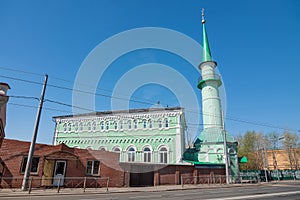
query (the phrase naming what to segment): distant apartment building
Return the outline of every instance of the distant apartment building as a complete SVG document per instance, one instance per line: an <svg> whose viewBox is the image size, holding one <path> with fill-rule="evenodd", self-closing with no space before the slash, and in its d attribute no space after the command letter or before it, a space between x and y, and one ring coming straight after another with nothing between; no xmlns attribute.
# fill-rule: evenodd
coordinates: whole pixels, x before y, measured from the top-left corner
<svg viewBox="0 0 300 200"><path fill-rule="evenodd" d="M269 170L299 170L300 168L299 162L300 158L300 148L288 148L286 149L280 149L272 150L268 150L265 152L267 159L267 163Z"/></svg>

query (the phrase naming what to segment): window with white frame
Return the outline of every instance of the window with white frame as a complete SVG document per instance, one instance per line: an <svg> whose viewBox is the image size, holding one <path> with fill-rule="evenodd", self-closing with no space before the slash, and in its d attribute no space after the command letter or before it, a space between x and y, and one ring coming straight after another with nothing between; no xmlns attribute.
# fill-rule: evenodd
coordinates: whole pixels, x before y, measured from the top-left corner
<svg viewBox="0 0 300 200"><path fill-rule="evenodd" d="M118 129L118 125L117 121L114 121L114 130L117 130Z"/></svg>
<svg viewBox="0 0 300 200"><path fill-rule="evenodd" d="M112 148L113 152L120 153L121 151L120 147L116 146L118 147L114 147L113 150Z"/></svg>
<svg viewBox="0 0 300 200"><path fill-rule="evenodd" d="M95 121L92 123L92 127L93 131L96 131L97 127L97 125Z"/></svg>
<svg viewBox="0 0 300 200"><path fill-rule="evenodd" d="M147 127L147 121L145 120L143 120L143 128L146 129Z"/></svg>
<svg viewBox="0 0 300 200"><path fill-rule="evenodd" d="M72 130L72 124L70 123L68 123L68 132L71 132Z"/></svg>
<svg viewBox="0 0 300 200"><path fill-rule="evenodd" d="M40 158L38 157L33 157L32 159L31 170L30 168L30 173L38 173L38 169L39 163ZM21 167L21 173L24 173L25 171L28 158L29 157L23 157Z"/></svg>
<svg viewBox="0 0 300 200"><path fill-rule="evenodd" d="M167 119L165 119L165 128L168 128L169 126L169 120Z"/></svg>
<svg viewBox="0 0 300 200"><path fill-rule="evenodd" d="M159 150L159 162L162 163L167 163L168 159L168 152L166 147L161 147Z"/></svg>
<svg viewBox="0 0 300 200"><path fill-rule="evenodd" d="M100 151L106 151L106 148L102 146L101 146L97 149Z"/></svg>
<svg viewBox="0 0 300 200"><path fill-rule="evenodd" d="M131 146L128 150L128 162L135 162L135 157L136 153L134 148L132 147Z"/></svg>
<svg viewBox="0 0 300 200"><path fill-rule="evenodd" d="M162 128L162 120L160 118L158 121L158 128Z"/></svg>
<svg viewBox="0 0 300 200"><path fill-rule="evenodd" d="M149 127L151 130L153 126L151 118L148 122Z"/></svg>
<svg viewBox="0 0 300 200"><path fill-rule="evenodd" d="M89 175L99 175L100 169L100 161L96 160L88 160L87 163L86 170L86 174Z"/></svg>
<svg viewBox="0 0 300 200"><path fill-rule="evenodd" d="M77 133L78 129L78 122L76 122L75 125L75 130Z"/></svg>
<svg viewBox="0 0 300 200"><path fill-rule="evenodd" d="M132 127L131 120L129 120L128 123L128 129L131 129Z"/></svg>
<svg viewBox="0 0 300 200"><path fill-rule="evenodd" d="M83 131L83 124L82 121L79 125L79 131Z"/></svg>
<svg viewBox="0 0 300 200"><path fill-rule="evenodd" d="M151 162L151 151L149 147L145 147L143 151L144 158L144 162Z"/></svg>
<svg viewBox="0 0 300 200"><path fill-rule="evenodd" d="M106 121L105 126L106 124L106 130L109 130L109 121Z"/></svg>
<svg viewBox="0 0 300 200"><path fill-rule="evenodd" d="M66 132L67 132L67 124L65 124L67 123L63 124L63 131Z"/></svg>
<svg viewBox="0 0 300 200"><path fill-rule="evenodd" d="M100 126L101 131L105 130L104 129L104 123L105 122L101 121Z"/></svg>
<svg viewBox="0 0 300 200"><path fill-rule="evenodd" d="M134 120L134 129L137 129L138 127L138 121L136 120Z"/></svg>
<svg viewBox="0 0 300 200"><path fill-rule="evenodd" d="M90 146L86 147L87 150L92 150L94 149Z"/></svg>
<svg viewBox="0 0 300 200"><path fill-rule="evenodd" d="M123 130L123 121L121 120L120 119L119 124L120 130Z"/></svg>
<svg viewBox="0 0 300 200"><path fill-rule="evenodd" d="M91 123L89 121L87 124L87 130L90 131L92 130Z"/></svg>

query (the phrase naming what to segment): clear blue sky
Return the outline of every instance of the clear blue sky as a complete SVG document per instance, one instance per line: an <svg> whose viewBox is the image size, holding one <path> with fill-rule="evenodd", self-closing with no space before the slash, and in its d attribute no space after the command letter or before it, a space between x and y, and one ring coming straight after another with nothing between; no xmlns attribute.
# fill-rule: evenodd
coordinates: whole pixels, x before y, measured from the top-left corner
<svg viewBox="0 0 300 200"><path fill-rule="evenodd" d="M41 85L14 80L9 77L43 83L43 74L49 74L49 84L72 88L77 73L84 60L97 45L108 38L123 31L144 27L159 27L171 29L182 33L202 44L201 8L205 8L208 36L213 57L217 62L225 84L227 100L226 105L226 128L234 137L249 130L261 131L265 133L274 131L282 133L284 128L295 131L300 129L300 77L299 51L300 41L300 0L231 0L227 1L205 0L200 1L158 0L93 0L83 1L69 0L29 1L0 0L0 82L6 82L12 87L8 95L17 96L40 97ZM115 84L122 75L137 65L155 62L165 64L179 71L194 86L198 98L202 97L196 87L198 75L186 61L173 54L153 49L143 49L122 56L112 64L103 76L98 86L100 94L111 95ZM38 108L24 107L24 105L37 107L39 101L12 97L8 103L6 137L30 141ZM53 116L71 114L71 109L66 106L45 102L39 129L38 142L51 143L54 130ZM159 101L170 106L178 106L177 96L165 87L148 84L136 90L133 95L140 100L154 102ZM72 105L72 91L60 89L56 87L47 87L46 98ZM96 110L110 110L110 98L96 96ZM149 107L149 105L130 102L130 108ZM269 126L261 126L256 124L264 124ZM198 58L201 59L201 51Z"/></svg>

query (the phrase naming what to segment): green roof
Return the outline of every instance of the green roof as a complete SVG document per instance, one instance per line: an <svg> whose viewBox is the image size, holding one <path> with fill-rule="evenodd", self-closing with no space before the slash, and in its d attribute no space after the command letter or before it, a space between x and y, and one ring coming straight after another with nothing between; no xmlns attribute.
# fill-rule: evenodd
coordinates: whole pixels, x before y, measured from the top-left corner
<svg viewBox="0 0 300 200"><path fill-rule="evenodd" d="M212 61L212 58L210 49L208 39L207 33L206 32L205 23L203 23L203 55L202 62Z"/></svg>
<svg viewBox="0 0 300 200"><path fill-rule="evenodd" d="M215 128L211 128L209 129L204 129L200 134L198 137L204 143L217 143L224 142L224 138L223 131L222 129ZM236 140L230 134L226 132L226 141L229 142L236 142Z"/></svg>
<svg viewBox="0 0 300 200"><path fill-rule="evenodd" d="M238 158L239 159L239 163L247 163L248 161L247 157L246 156L243 156Z"/></svg>

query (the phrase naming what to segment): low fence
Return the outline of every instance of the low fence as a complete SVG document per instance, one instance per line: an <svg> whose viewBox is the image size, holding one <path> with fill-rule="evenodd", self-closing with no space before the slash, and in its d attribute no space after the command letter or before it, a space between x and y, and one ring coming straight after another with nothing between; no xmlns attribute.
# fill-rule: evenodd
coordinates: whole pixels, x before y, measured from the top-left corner
<svg viewBox="0 0 300 200"><path fill-rule="evenodd" d="M213 184L226 184L226 176L224 175L215 175L211 176L203 175L201 176L181 176L181 184L183 188L185 186L183 185L194 184L204 184L208 185Z"/></svg>
<svg viewBox="0 0 300 200"><path fill-rule="evenodd" d="M101 188L105 188L107 192L109 189L109 181L110 181L109 177L70 177L56 178L34 177L29 177L28 180L28 190L29 194L32 190L36 189L47 188L53 188L57 189L58 194L62 187L65 188L82 188L83 192L85 192L87 187L88 188L94 188L96 189ZM21 188L22 187L23 177L2 177L0 180L0 188L5 189L12 189L12 190Z"/></svg>
<svg viewBox="0 0 300 200"><path fill-rule="evenodd" d="M268 180L300 180L300 170L266 170L266 172ZM254 177L259 177L261 180L263 176L264 178L265 176L265 171L263 170L245 170L240 172L240 175L245 177L249 177L250 179Z"/></svg>

